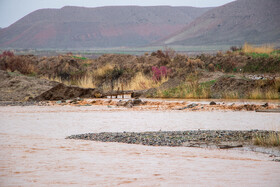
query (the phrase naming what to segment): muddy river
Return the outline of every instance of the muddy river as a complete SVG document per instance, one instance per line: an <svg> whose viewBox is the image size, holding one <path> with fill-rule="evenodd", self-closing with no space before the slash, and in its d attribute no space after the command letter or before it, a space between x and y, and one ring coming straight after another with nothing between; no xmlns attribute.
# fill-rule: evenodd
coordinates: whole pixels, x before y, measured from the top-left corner
<svg viewBox="0 0 280 187"><path fill-rule="evenodd" d="M204 129L243 130L257 129L268 130L280 130L280 113L232 112L224 112L220 111L210 112L158 111L134 111L127 109L116 109L105 106L86 106L82 107L66 106L36 106L22 107L18 106L10 107L0 107L0 186L72 186L115 186L119 185L136 186L260 186L280 186L280 162L273 162L269 155L250 151L209 149L180 147L152 147L148 146L114 143L107 143L79 140L63 139L68 135L91 132L154 131L162 130L167 131Z"/></svg>

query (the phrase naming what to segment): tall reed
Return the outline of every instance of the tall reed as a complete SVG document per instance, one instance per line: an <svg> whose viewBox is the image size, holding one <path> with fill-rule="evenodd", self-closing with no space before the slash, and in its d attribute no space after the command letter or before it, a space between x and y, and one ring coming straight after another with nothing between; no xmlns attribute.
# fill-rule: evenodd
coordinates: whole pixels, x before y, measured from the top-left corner
<svg viewBox="0 0 280 187"><path fill-rule="evenodd" d="M248 53L264 53L269 54L273 52L274 52L274 46L270 44L263 45L258 47L256 46L251 45L246 42L243 46L243 52Z"/></svg>

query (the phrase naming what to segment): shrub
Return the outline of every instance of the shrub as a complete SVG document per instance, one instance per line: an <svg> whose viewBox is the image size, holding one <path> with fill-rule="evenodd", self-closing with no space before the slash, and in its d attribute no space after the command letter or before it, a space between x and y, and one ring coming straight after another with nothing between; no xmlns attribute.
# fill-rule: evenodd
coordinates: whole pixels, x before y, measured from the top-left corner
<svg viewBox="0 0 280 187"><path fill-rule="evenodd" d="M208 65L208 69L210 72L214 72L215 70L215 68L214 63L213 65L212 63Z"/></svg>
<svg viewBox="0 0 280 187"><path fill-rule="evenodd" d="M230 47L231 51L235 52L236 51L240 51L242 47L232 46Z"/></svg>
<svg viewBox="0 0 280 187"><path fill-rule="evenodd" d="M175 50L171 48L165 47L164 53L165 51L165 57L172 58L174 58L176 54Z"/></svg>
<svg viewBox="0 0 280 187"><path fill-rule="evenodd" d="M189 58L187 62L186 63L187 71L190 72L195 72L197 68L202 68L200 69L204 68L204 62L199 59L198 58L194 59Z"/></svg>
<svg viewBox="0 0 280 187"><path fill-rule="evenodd" d="M269 57L263 57L249 58L247 61L247 62L243 68L244 72L253 72L270 73L275 73L280 72L280 59L276 56L271 56Z"/></svg>
<svg viewBox="0 0 280 187"><path fill-rule="evenodd" d="M177 55L173 58L172 65L174 67L179 68L183 68L186 64L187 60L188 62L188 57L184 55L179 54L175 54Z"/></svg>
<svg viewBox="0 0 280 187"><path fill-rule="evenodd" d="M36 73L36 68L34 64L25 57L23 56L11 56L11 57L5 60L6 61L1 61L0 68L3 70L10 70L11 72L18 71L23 74L27 75L32 74L30 75L35 75ZM8 53L8 54L6 53L6 55L12 55Z"/></svg>
<svg viewBox="0 0 280 187"><path fill-rule="evenodd" d="M160 59L159 61L159 65L166 65L170 63L171 61L169 56L169 52L164 53L160 50L156 51L158 52L154 52L150 55L153 56L154 56Z"/></svg>
<svg viewBox="0 0 280 187"><path fill-rule="evenodd" d="M10 51L5 51L0 55L0 59L2 57L13 57L14 55L14 53Z"/></svg>
<svg viewBox="0 0 280 187"><path fill-rule="evenodd" d="M167 57L161 50L157 50L157 52L153 52L152 51L151 56L155 56L159 58L167 58Z"/></svg>

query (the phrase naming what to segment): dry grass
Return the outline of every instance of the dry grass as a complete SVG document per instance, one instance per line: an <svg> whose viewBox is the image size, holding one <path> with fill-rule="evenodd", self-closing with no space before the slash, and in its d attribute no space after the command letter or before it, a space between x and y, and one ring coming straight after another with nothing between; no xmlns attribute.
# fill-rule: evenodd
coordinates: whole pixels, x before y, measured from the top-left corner
<svg viewBox="0 0 280 187"><path fill-rule="evenodd" d="M150 77L146 76L141 72L138 73L134 76L136 77L133 77L130 83L126 85L125 89L126 88L128 90L141 90L153 88L158 87L163 83L169 80L168 79L168 78L163 77L160 81L155 81Z"/></svg>
<svg viewBox="0 0 280 187"><path fill-rule="evenodd" d="M268 90L264 92L259 89L257 89L253 90L248 96L248 99L279 99L280 96L277 90Z"/></svg>
<svg viewBox="0 0 280 187"><path fill-rule="evenodd" d="M186 83L184 84L179 86L175 88L173 88L166 90L158 90L157 95L157 97L166 98L177 98L194 99L206 99L211 97L211 94L209 86L200 84L195 84L195 85L190 83Z"/></svg>
<svg viewBox="0 0 280 187"><path fill-rule="evenodd" d="M140 72L136 74L129 82L125 83L120 79L116 81L114 81L114 90L121 90L123 87L123 90L142 90L159 87L162 84L167 81L168 81L168 78L163 78L159 81L154 81L152 78L152 77L147 76ZM106 92L111 90L112 89L111 84L103 84L101 88L102 90ZM94 83L93 84L94 86Z"/></svg>
<svg viewBox="0 0 280 187"><path fill-rule="evenodd" d="M222 98L227 99L240 99L240 94L236 91L231 91L227 92L223 92L222 94Z"/></svg>
<svg viewBox="0 0 280 187"><path fill-rule="evenodd" d="M263 45L259 47L254 46L247 43L245 43L242 49L243 49L243 52L248 53L264 53L269 54L273 52L274 50L274 46L270 44L264 45Z"/></svg>
<svg viewBox="0 0 280 187"><path fill-rule="evenodd" d="M253 143L256 145L265 146L280 146L280 134L276 132L272 132L267 136L262 136L258 135L253 139Z"/></svg>
<svg viewBox="0 0 280 187"><path fill-rule="evenodd" d="M262 99L263 97L263 93L260 89L256 89L254 90L249 94L248 98L251 99Z"/></svg>
<svg viewBox="0 0 280 187"><path fill-rule="evenodd" d="M188 87L187 92L185 95L185 98L194 98L194 99L198 98L198 99L202 98L206 98L206 99L210 97L210 88L209 90L206 86L202 85L191 85L191 83Z"/></svg>
<svg viewBox="0 0 280 187"><path fill-rule="evenodd" d="M55 76L57 77L52 78L54 77L49 78L49 77L44 76L40 78L45 79L47 79L48 80L57 82L62 83L68 86L72 85L71 82L72 81L62 80L61 77Z"/></svg>
<svg viewBox="0 0 280 187"><path fill-rule="evenodd" d="M93 72L93 75L96 77L103 77L109 72L107 71L112 71L114 68L115 67L111 64L107 64L104 66L100 67L96 70Z"/></svg>
<svg viewBox="0 0 280 187"><path fill-rule="evenodd" d="M280 87L280 80L278 79L273 79L271 80L259 80L257 83L257 88L251 91L248 95L248 99L280 99L280 95L279 91ZM268 85L267 89L266 90L262 90L259 88L266 86L264 85Z"/></svg>
<svg viewBox="0 0 280 187"><path fill-rule="evenodd" d="M96 86L94 82L93 83L93 79L92 75L86 75L86 76L80 79L75 81L71 80L70 81L66 80L62 80L61 77L47 78L49 77L42 77L40 78L46 79L48 80L57 82L62 83L68 86L74 85L82 88L96 88Z"/></svg>
<svg viewBox="0 0 280 187"><path fill-rule="evenodd" d="M84 88L96 88L96 86L94 82L92 81L94 80L92 75L91 74L87 74L86 76L77 81L77 86Z"/></svg>

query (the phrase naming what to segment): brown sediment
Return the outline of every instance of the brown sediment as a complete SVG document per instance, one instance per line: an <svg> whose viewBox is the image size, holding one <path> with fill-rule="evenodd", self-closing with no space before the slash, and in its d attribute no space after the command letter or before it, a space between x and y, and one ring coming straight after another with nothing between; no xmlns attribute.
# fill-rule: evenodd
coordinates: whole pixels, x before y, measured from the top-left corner
<svg viewBox="0 0 280 187"><path fill-rule="evenodd" d="M279 182L280 162L274 162L279 159L274 153L262 154L241 149L237 150L207 149L186 147L144 146L137 144L114 143L63 139L68 135L89 132L118 132L129 131L139 132L164 130L165 131L184 131L194 129L222 129L249 130L253 128L267 130L279 129L278 115L262 114L251 112L184 112L172 110L168 111L132 111L144 106L136 106L132 108L118 107L121 112L98 112L97 108L108 108L95 105L91 107L63 106L56 104L58 106L0 107L1 130L0 139L0 155L1 171L0 182L5 186L28 186L41 185L50 186L56 184L66 185L73 184L88 186L99 184L105 186L109 184L114 186L125 181L134 181L131 186L156 186L161 183L173 185L181 185L185 184L207 186L215 186L217 181L222 185L230 184L237 186L244 184L267 186L277 186ZM24 152L27 150L32 151L31 147L39 150L31 152ZM21 172L13 176L13 172ZM189 101L181 104L188 105Z"/></svg>
<svg viewBox="0 0 280 187"><path fill-rule="evenodd" d="M279 109L279 104L259 104L227 103L223 103L225 102L219 103L211 102L207 104L200 102L194 102L176 101L170 102L162 100L161 101L155 100L137 100L137 105L135 99L118 100L114 99L115 100L105 99L73 99L75 100L70 100L62 102L52 101L46 102L50 105L60 105L83 106L96 106L94 105L106 106L114 108L120 108L124 107L133 110L155 110L153 109L160 110L170 110L193 111L273 111L277 112L280 108Z"/></svg>

